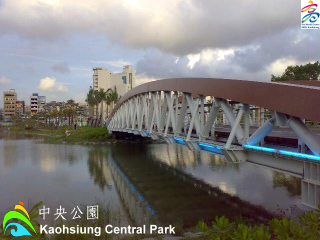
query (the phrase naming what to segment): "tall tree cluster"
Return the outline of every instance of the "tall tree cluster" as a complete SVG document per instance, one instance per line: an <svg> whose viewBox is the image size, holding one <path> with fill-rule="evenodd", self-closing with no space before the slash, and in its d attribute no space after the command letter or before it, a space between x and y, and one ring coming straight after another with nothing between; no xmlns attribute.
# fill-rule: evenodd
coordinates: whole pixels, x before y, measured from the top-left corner
<svg viewBox="0 0 320 240"><path fill-rule="evenodd" d="M121 97L117 92L116 86L112 89L110 88L105 91L104 89L100 88L101 89L95 91L91 86L87 95L86 101L90 107L94 107L96 112L96 119L92 119L91 122L91 126L96 126L100 124L102 127L104 123L103 115L104 111L103 107L104 105L103 103L105 102L107 106L107 110L106 112L108 118L109 111L109 107L113 108L116 103L117 105L117 103ZM100 115L98 118L99 110L99 105L100 107Z"/></svg>

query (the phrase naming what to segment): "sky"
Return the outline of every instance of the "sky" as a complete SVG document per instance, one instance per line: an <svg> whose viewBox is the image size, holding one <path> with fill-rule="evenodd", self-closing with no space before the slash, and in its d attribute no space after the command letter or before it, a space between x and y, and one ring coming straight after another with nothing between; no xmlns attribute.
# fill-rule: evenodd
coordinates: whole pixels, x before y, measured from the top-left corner
<svg viewBox="0 0 320 240"><path fill-rule="evenodd" d="M119 73L124 65L132 64L136 70L137 84L160 79L179 77L204 77L241 79L257 81L270 81L271 74L280 75L288 65L303 64L319 60L320 46L320 30L301 30L301 1L283 0L256 1L252 0L231 0L227 1L207 0L160 0L156 1L144 0L0 0L0 92L14 88L18 95L18 100L24 100L29 104L30 95L35 92L47 96L47 101L64 101L71 98L79 102L84 102L86 94L92 82L93 67L104 67ZM1 96L0 109L3 105L3 100Z"/></svg>

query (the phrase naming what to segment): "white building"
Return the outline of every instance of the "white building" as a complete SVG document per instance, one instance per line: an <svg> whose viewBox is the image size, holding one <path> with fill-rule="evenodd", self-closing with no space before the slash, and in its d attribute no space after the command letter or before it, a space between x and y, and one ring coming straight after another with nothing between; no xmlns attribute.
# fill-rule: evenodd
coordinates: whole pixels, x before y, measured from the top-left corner
<svg viewBox="0 0 320 240"><path fill-rule="evenodd" d="M122 96L127 92L131 90L135 85L135 71L130 64L129 66L124 66L123 71L124 72L118 73L113 73L109 70L105 68L94 68L93 71L94 71L93 78L93 86L94 90L100 90L98 89L102 88L105 90L116 87L119 95Z"/></svg>
<svg viewBox="0 0 320 240"><path fill-rule="evenodd" d="M109 88L113 90L115 86L119 96L122 96L133 88L135 87L135 71L131 65L127 65L129 66L124 66L123 71L124 72L118 73L113 73L109 70L105 68L94 68L93 71L94 71L93 78L93 89L97 91L101 88L105 90L109 89ZM99 109L99 116L100 114L100 107ZM104 110L106 111L106 109L104 106ZM109 111L111 110L110 108Z"/></svg>
<svg viewBox="0 0 320 240"><path fill-rule="evenodd" d="M33 93L31 97L30 96L31 115L37 114L42 108L46 103L46 97L44 96L39 96L38 93Z"/></svg>

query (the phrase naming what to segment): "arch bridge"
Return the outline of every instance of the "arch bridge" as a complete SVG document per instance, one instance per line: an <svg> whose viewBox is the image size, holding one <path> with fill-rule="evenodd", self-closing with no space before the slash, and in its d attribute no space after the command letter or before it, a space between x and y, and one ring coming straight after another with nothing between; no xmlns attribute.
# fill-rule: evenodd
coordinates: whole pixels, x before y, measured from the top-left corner
<svg viewBox="0 0 320 240"><path fill-rule="evenodd" d="M227 160L238 163L249 162L302 178L302 203L314 208L320 203L320 137L307 126L306 121L316 124L320 123L320 112L319 108L320 94L320 84L310 83L303 82L287 83L261 82L227 79L201 78L179 78L160 80L144 84L134 88L121 98L113 110L108 127L111 133L124 132L154 139L162 139L169 143L173 143L185 146L194 151L198 150L205 151L215 154L223 154ZM297 147L287 147L279 143L267 144L263 141L271 132L281 130L280 134L288 130L295 134L298 141ZM221 122L230 126L227 137L216 137L216 127ZM255 118L260 120L257 125Z"/></svg>

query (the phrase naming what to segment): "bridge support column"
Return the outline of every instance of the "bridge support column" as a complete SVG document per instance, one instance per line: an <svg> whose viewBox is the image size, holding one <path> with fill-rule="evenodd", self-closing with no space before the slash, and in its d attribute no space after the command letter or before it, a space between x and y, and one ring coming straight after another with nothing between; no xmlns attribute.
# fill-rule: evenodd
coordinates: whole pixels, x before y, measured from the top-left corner
<svg viewBox="0 0 320 240"><path fill-rule="evenodd" d="M300 137L298 139L298 152L301 153L305 153L306 151L306 144L302 141Z"/></svg>
<svg viewBox="0 0 320 240"><path fill-rule="evenodd" d="M314 134L311 131L303 122L300 118L295 117L291 117L288 121L288 124L290 127L297 135L310 149L313 153L314 155L319 156L320 156L320 139Z"/></svg>
<svg viewBox="0 0 320 240"><path fill-rule="evenodd" d="M320 204L320 164L312 162L304 162L304 176L302 180L301 188L302 196L302 203L313 208L317 208L318 204Z"/></svg>

